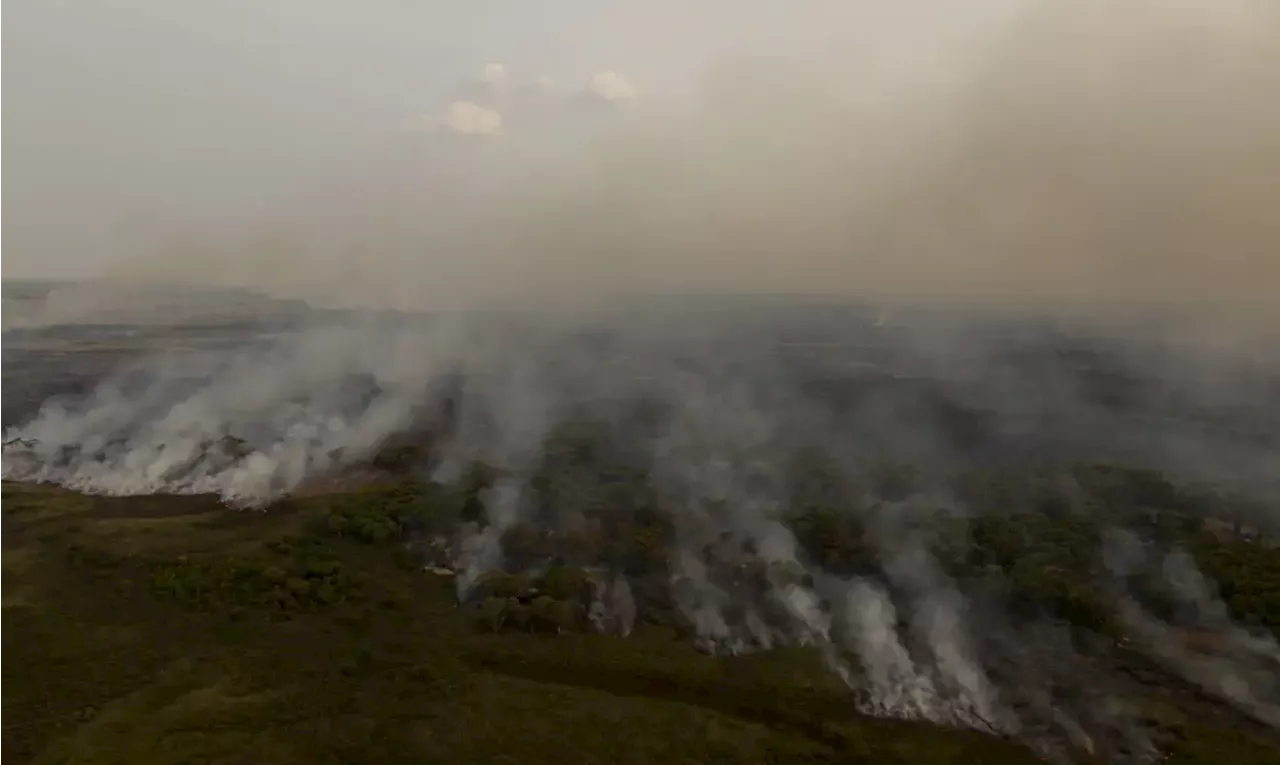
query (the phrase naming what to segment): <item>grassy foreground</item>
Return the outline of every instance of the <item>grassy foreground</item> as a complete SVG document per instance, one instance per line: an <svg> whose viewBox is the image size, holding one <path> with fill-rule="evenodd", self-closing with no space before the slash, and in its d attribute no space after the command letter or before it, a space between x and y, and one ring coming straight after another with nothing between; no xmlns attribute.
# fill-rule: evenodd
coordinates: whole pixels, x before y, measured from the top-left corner
<svg viewBox="0 0 1280 765"><path fill-rule="evenodd" d="M50 487L6 484L3 490L3 755L9 763L244 763L254 765L281 763L634 763L803 762L1007 764L1041 761L1021 745L973 732L859 717L846 689L803 649L729 659L703 656L672 632L651 626L626 640L585 634L485 633L454 602L452 581L428 573L391 538L332 533L332 497L301 500L261 513L225 509L212 499L197 497L92 498ZM1280 751L1238 732L1203 728L1184 720L1169 762L1278 762Z"/></svg>

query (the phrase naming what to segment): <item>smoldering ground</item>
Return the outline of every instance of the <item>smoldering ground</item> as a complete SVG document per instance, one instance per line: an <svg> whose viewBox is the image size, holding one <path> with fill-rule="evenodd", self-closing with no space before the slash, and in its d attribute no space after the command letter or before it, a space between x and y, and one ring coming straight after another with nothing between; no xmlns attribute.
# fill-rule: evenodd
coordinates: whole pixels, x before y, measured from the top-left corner
<svg viewBox="0 0 1280 765"><path fill-rule="evenodd" d="M1070 628L1017 612L998 584L951 575L924 520L943 515L981 517L989 508L950 476L969 469L1033 463L1053 476L1054 501L1072 508L1083 491L1065 464L1077 459L1120 459L1268 498L1277 465L1276 369L1261 338L1274 333L1280 188L1280 68L1273 6L1241 3L993 3L949 11L965 34L942 34L910 13L880 18L870 4L816 5L738 45L753 56L722 59L697 87L648 89L642 76L605 68L560 91L511 66L483 68L409 131L337 138L305 165L317 188L249 206L199 186L199 163L192 162L197 211L164 206L165 174L138 178L151 220L121 250L173 236L183 255L117 254L106 269L118 285L150 280L245 285L322 304L424 311L390 317L361 310L262 347L140 360L83 395L52 401L6 437L5 476L109 493L206 492L258 507L324 476L362 465L405 434L430 442L417 473L449 484L477 462L497 471L480 517L455 547L462 591L509 558L507 532L529 523L563 533L655 506L667 517L664 593L709 650L742 650L789 643L818 645L867 712L981 727L1045 746L1140 759L1154 755L1156 743ZM1264 723L1274 725L1274 666L1262 637L1236 638L1193 658L1178 631L1135 604L1127 627L1179 673ZM871 558L845 567L818 561L789 515L804 491L865 527ZM620 568L602 575L601 612L625 623L626 601L642 611L654 583ZM1230 328L1219 356L1167 343L1172 318L1203 336ZM565 430L584 422L602 433L586 452L553 450ZM641 475L645 501L592 488L606 475ZM631 297L680 295L656 309L601 310ZM1174 556L1165 578L1188 593L1188 560ZM806 53L821 27L838 29L844 43ZM743 294L808 295L769 310ZM826 466L807 483L796 478L798 453ZM1117 320L1158 316L1154 340ZM817 294L839 304L870 300L884 312L815 305ZM637 13L633 33L654 34L664 19ZM1223 632L1220 608L1185 617ZM706 18L698 28L722 46L736 42ZM1085 328L1038 317L1086 314ZM1205 667L1261 678L1242 686ZM972 318L977 304L1002 314L983 323ZM479 307L523 308L529 313L477 313ZM1139 603L1117 582L1116 601ZM747 2L742 17L768 17Z"/></svg>

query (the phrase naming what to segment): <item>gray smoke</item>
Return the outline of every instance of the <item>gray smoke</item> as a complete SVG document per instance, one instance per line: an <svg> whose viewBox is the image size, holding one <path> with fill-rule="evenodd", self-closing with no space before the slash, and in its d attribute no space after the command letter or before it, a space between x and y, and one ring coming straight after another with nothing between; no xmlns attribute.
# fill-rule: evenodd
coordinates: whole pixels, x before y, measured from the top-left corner
<svg viewBox="0 0 1280 765"><path fill-rule="evenodd" d="M643 463L673 524L669 595L706 650L725 654L798 643L818 647L867 713L970 726L1094 751L1102 732L1119 731L1148 757L1141 731L1086 670L1074 644L1042 624L1061 667L1021 647L1022 632L945 572L913 525L933 513L981 514L936 488L954 466L1024 454L1130 460L1194 477L1230 477L1250 491L1274 486L1280 449L1273 406L1276 320L1280 114L1275 5L1239 2L992 2L924 6L822 1L781 19L763 2L668 4L593 27L603 40L589 62L525 55L528 69L479 58L457 94L422 102L402 65L419 41L391 10L358 12L390 52L344 49L359 75L343 80L323 44L312 63L337 89L269 69L273 89L258 90L254 66L228 71L166 42L176 65L138 67L123 43L82 72L23 66L76 87L22 83L11 105L20 149L10 243L28 272L58 251L100 254L95 266L60 262L59 271L107 273L111 282L58 293L27 326L86 321L86 313L136 305L135 283L250 285L272 294L364 309L245 349L162 353L122 368L82 396L50 401L5 434L4 479L46 481L98 494L212 493L237 506L264 507L319 478L363 465L393 438L420 425L436 439L425 475L450 484L479 461L499 476L482 497L484 521L459 530L460 593L504 563L503 534L534 517L529 488L549 434L584 411L605 420ZM1217 641L1204 649L1120 591L1127 627L1186 678L1270 725L1278 725L1275 643L1235 626L1189 558L1172 553L1160 564L1170 592ZM841 478L857 484L880 462L916 464L922 484L888 498L865 486L852 513L866 528L879 573L836 576L805 556L787 524L789 456L810 446L831 457ZM27 6L23 60L66 64L67 39L102 44L94 25ZM817 344L803 346L811 300L788 314L723 298L758 293L868 299L893 309L827 315ZM202 53L248 6L211 9L207 26L146 1L145 42L163 42L175 28ZM635 581L600 571L592 617L603 631L629 633L636 619ZM346 11L271 5L295 40L303 18L320 39L346 39ZM1132 538L1107 547L1109 565L1121 578L1151 562ZM617 411L640 402L663 411L660 426L643 427ZM543 61L570 71L564 89L532 73ZM454 421L437 432L431 419L447 400L456 402ZM669 301L632 312L628 299L656 295ZM529 313L476 314L479 306L536 308ZM1076 354L1087 372L1065 372L1058 356ZM1185 63L1189 28L1205 60ZM943 309L985 304L996 318ZM1029 306L1083 323L1040 321ZM90 163L102 140L117 153ZM1170 334L1194 339L1190 351L1166 340ZM68 91L92 102L56 103ZM1159 333L1137 319L1157 315Z"/></svg>
<svg viewBox="0 0 1280 765"><path fill-rule="evenodd" d="M868 582L856 581L850 586L845 611L850 622L847 626L852 645L863 665L868 685L868 697L863 710L872 714L949 723L954 718L950 710L938 704L938 693L927 671L919 669L898 635L898 613L892 601L882 589Z"/></svg>
<svg viewBox="0 0 1280 765"><path fill-rule="evenodd" d="M631 634L634 627L636 615L636 604L629 584L624 576L615 576L610 580L598 575L591 580L593 590L593 601L589 609L588 618L599 633L614 634L625 637Z"/></svg>
<svg viewBox="0 0 1280 765"><path fill-rule="evenodd" d="M1172 550L1156 561L1141 540L1129 532L1114 532L1108 541L1108 565L1118 577L1135 575L1150 565L1180 609L1179 624L1171 624L1159 619L1133 598L1122 597L1120 613L1128 628L1164 662L1187 680L1268 725L1280 728L1280 649L1273 635L1261 630L1251 631L1232 623L1225 605L1218 597L1189 554L1179 550Z"/></svg>
<svg viewBox="0 0 1280 765"><path fill-rule="evenodd" d="M610 8L506 3L501 14L436 1L407 5L234 1L189 16L158 0L107 3L72 15L34 0L18 0L10 13L11 29L9 263L8 275L103 275L124 286L145 282L249 286L322 304L426 310L487 306L599 307L633 294L760 293L922 299L971 305L1054 306L1085 314L1131 312L1137 305L1274 335L1280 233L1272 209L1280 173L1280 12L1269 2L1157 0L907 0L816 0L783 12L765 0L665 0ZM278 46L247 30L272 29Z"/></svg>
<svg viewBox="0 0 1280 765"><path fill-rule="evenodd" d="M853 705L867 713L972 727L1029 740L1051 755L1074 749L1109 751L1100 741L1125 740L1139 761L1154 751L1133 711L1116 704L1122 692L1097 675L1072 640L1013 623L1000 613L1000 603L947 576L922 530L938 517L980 514L945 491L944 475L981 453L992 458L1047 446L1094 457L1104 445L1069 427L1093 428L1085 393L1068 385L1041 391L1066 422L1038 423L997 399L1026 384L1024 362L1001 359L1010 348L950 319L936 336L906 308L896 312L895 323L913 322L909 333L886 335L886 326L819 320L845 340L807 349L779 342L790 308L770 318L755 307L739 315L629 313L571 322L505 318L369 317L277 338L258 348L147 359L124 368L82 398L51 401L30 421L6 434L5 479L51 481L97 493L215 492L231 503L262 507L322 476L365 465L389 440L420 427L433 441L424 476L452 485L477 461L493 468L497 480L480 495L485 519L458 530L455 559L460 595L504 563L503 534L523 523L581 524L572 496L550 517L536 516L530 485L555 430L584 416L603 418L618 442L643 464L661 506L672 514L669 597L706 651L725 655L786 645L813 645L850 687ZM1162 558L1162 577L1197 624L1211 629L1221 642L1208 656L1187 647L1177 631L1124 599L1127 628L1181 674L1262 721L1275 725L1276 645L1232 625L1222 604L1184 555ZM806 557L785 517L794 498L787 474L795 450L814 447L832 458L836 479L856 486L881 459L912 461L920 470L904 496L884 497L866 485L839 499L867 530L878 573L835 575ZM627 635L638 619L634 583L619 571L596 571L590 618L601 632ZM985 412L981 433L956 434L947 414L920 407L934 393ZM1145 566L1149 556L1135 537L1118 537L1105 549L1110 567L1121 576ZM1228 435L1172 422L1166 431L1190 443L1248 445ZM811 386L822 381L870 387L863 398L844 402ZM625 412L639 402L663 412L656 425L642 425ZM1180 470L1179 455L1155 443L1142 456ZM900 354L877 369L850 363L888 348ZM1147 426L1121 408L1112 415L1122 427ZM448 424L432 419L447 400L454 403ZM924 337L947 337L946 353L938 352ZM992 377L1004 387L983 390Z"/></svg>

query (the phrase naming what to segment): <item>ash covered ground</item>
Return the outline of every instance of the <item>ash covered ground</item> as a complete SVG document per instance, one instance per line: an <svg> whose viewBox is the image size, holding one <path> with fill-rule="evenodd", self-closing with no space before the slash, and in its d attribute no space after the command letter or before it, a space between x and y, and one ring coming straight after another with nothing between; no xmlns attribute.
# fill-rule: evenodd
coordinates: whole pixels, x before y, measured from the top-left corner
<svg viewBox="0 0 1280 765"><path fill-rule="evenodd" d="M1280 581L1277 570L1280 378L1262 355L1194 349L1157 333L1103 331L1100 326L930 310L737 299L681 301L587 316L351 314L274 303L229 309L168 308L64 323L23 319L40 292L7 287L4 368L5 479L53 483L100 495L213 494L231 506L266 510L319 493L395 483L409 504L442 492L460 498L454 510L426 521L394 509L352 533L396 536L456 582L458 599L493 630L524 629L533 608L550 609L547 621L627 635L642 622L673 626L709 653L735 654L798 644L820 649L829 670L849 684L851 711L975 728L1027 742L1048 757L1080 752L1120 761L1154 761L1170 736L1125 700L1146 682L1161 685L1200 715L1270 736L1280 725Z"/></svg>

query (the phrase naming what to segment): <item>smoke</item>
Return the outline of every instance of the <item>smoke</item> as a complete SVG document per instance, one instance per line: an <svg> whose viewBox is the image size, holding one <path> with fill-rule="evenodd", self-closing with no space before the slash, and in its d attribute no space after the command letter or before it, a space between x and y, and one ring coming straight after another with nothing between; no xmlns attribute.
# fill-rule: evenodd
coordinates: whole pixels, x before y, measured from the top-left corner
<svg viewBox="0 0 1280 765"><path fill-rule="evenodd" d="M588 613L589 619L598 632L609 634L616 634L625 637L631 634L635 624L636 614L636 604L630 586L623 576L615 576L611 581L599 577L592 579L593 600Z"/></svg>
<svg viewBox="0 0 1280 765"><path fill-rule="evenodd" d="M332 49L323 45L348 12L279 0L256 11L231 3L201 24L182 17L190 48L153 73L99 39L80 40L79 21L23 6L14 28L25 70L83 86L89 67L64 57L52 68L53 36L82 42L105 89L75 109L76 135L56 89L22 80L12 97L10 144L21 143L10 211L12 273L44 269L144 280L245 285L323 303L421 309L490 305L590 306L635 293L706 292L866 295L1096 311L1158 310L1274 328L1280 230L1271 209L1280 176L1279 16L1273 4L1249 2L994 0L976 3L815 2L778 15L769 3L666 3L611 11L520 8L503 23L537 30L516 42L465 11L452 11L410 46L404 9L361 9L358 27L370 32ZM175 94L165 122L159 100L233 51L252 63L264 46L236 37L247 14L267 14L292 54L247 73L219 69L220 89L200 91L203 106ZM173 13L141 0L119 13L146 18L147 42L179 23ZM77 193L45 193L37 162L55 163ZM430 46L472 46L483 57L428 65ZM108 170L83 158L110 150L128 194L96 181ZM127 90L130 116L112 110L106 98ZM190 149L216 141L218 152Z"/></svg>
<svg viewBox="0 0 1280 765"><path fill-rule="evenodd" d="M1107 754L1120 739L1134 752L1154 752L1134 712L1116 704L1122 693L1096 679L1072 639L1029 637L1038 627L1017 622L976 584L949 577L924 529L938 517L985 512L951 493L946 477L958 469L1040 451L1050 458L1102 457L1112 432L1096 432L1092 404L1069 380L1080 370L1048 366L1062 348L1035 337L1018 360L1000 360L1016 337L984 345L979 327L958 328L962 315L948 315L946 333L926 332L930 318L899 309L893 321L912 330L888 335L872 316L835 318L799 305L774 310L751 303L744 311L628 312L567 321L536 314L447 316L349 315L250 347L145 358L122 369L84 396L51 400L30 420L6 433L4 478L49 481L97 493L212 492L235 504L263 507L317 479L368 464L385 445L409 432L430 435L430 453L422 476L455 485L476 462L492 467L494 480L480 495L484 518L458 530L453 563L463 598L484 574L508 564L507 533L524 524L565 531L634 512L614 494L588 495L545 513L538 507L540 471L561 469L547 451L566 425L600 422L610 444L638 467L670 522L667 575L659 585L705 650L722 655L786 645L812 645L848 684L856 707L867 713L973 727L1031 741L1048 753L1082 749ZM1120 594L1125 627L1179 673L1267 724L1275 724L1276 645L1238 629L1185 555L1162 558L1162 575L1192 621L1224 641L1207 656L1190 650L1177 631ZM872 559L847 571L811 558L796 538L794 457L807 449L833 469L807 501L834 501L836 512L861 524ZM622 566L593 573L594 601L588 616L600 631L626 635L636 628L645 583ZM1183 470L1181 441L1203 454L1255 448L1238 436L1175 420L1142 454L1143 461ZM1036 370L1062 384L1042 406L1062 416L1045 424L1003 398L1033 383L1020 375ZM1107 547L1108 563L1121 576L1144 565L1146 551L1122 544ZM1153 431L1145 416L1120 406L1107 410L1116 430ZM953 352L962 341L984 374L969 378ZM913 475L880 477L876 466L905 462L916 466ZM787 345L789 333L831 338L814 346ZM603 452L573 462L592 472ZM946 337L946 355L923 337ZM616 480L606 462L595 482ZM893 352L875 368L864 360Z"/></svg>
<svg viewBox="0 0 1280 765"><path fill-rule="evenodd" d="M854 637L854 648L864 665L871 694L865 710L870 713L912 719L920 718L943 722L950 716L935 707L937 692L930 678L918 669L906 648L900 641L897 630L898 616L892 600L879 588L867 582L855 582L849 589L846 611L851 621L847 628Z"/></svg>
<svg viewBox="0 0 1280 765"><path fill-rule="evenodd" d="M69 146L69 196L33 181L47 166L20 158L9 242L23 272L52 261L61 271L104 273L118 303L98 284L55 294L46 321L76 321L103 304L138 308L131 287L149 282L244 286L321 306L353 308L252 347L156 355L118 370L84 396L51 400L6 435L5 479L49 481L99 494L216 493L232 504L262 507L320 477L367 463L393 437L422 426L434 436L427 476L451 484L478 461L498 476L482 496L484 520L461 530L459 592L505 561L504 535L538 516L532 484L556 429L586 414L600 418L642 467L671 523L668 595L707 651L732 653L789 644L817 646L869 714L932 720L1098 752L1117 734L1145 758L1151 744L1062 635L1044 636L1060 666L1022 644L1031 631L948 575L915 523L936 514L982 513L944 490L953 468L1018 456L1126 458L1194 477L1232 477L1251 490L1275 481L1271 359L1253 336L1275 331L1280 280L1280 97L1280 17L1269 3L993 1L977 3L814 2L779 16L764 2L659 4L563 33L557 10L526 10L544 54L489 40L480 21L455 19L469 63L435 67L409 54L417 34L388 32L404 20L380 5L359 26L378 43L335 51L314 41L332 39L346 12L268 3L282 38L295 42L289 72L225 72L227 90L199 93L236 118L225 135L210 132L215 119L174 94L197 61L179 54L159 95L142 92L160 81L119 50L98 61L106 94L128 89L136 106L177 98L174 120L152 107L135 123L92 98L76 111L117 154L89 168L89 141L66 127L68 107L18 89L16 142L43 161ZM1236 627L1187 556L1164 557L1163 578L1195 624L1211 628L1220 642L1206 655L1121 591L1125 625L1185 678L1276 727L1276 645ZM788 523L792 456L815 448L854 489L839 511L867 528L872 571L836 572L807 556ZM1198 334L1226 319L1226 350L1188 352L1111 322L1153 310L1186 319ZM592 618L602 631L628 634L635 627L641 583L624 571L597 571ZM866 298L893 306L875 318L799 300L780 310L725 294ZM81 23L24 7L26 61L48 54L35 33ZM919 468L898 491L872 485L873 468L906 462ZM1147 553L1124 542L1105 551L1119 577L1145 565ZM1031 311L1090 315L1092 334L1030 319ZM325 55L348 61L370 57L323 82L301 74ZM150 2L136 2L151 39L179 21ZM911 306L987 306L1008 323ZM250 11L234 3L208 20L218 32ZM562 58L545 52L590 33L598 38ZM491 307L540 309L529 313L481 313ZM1074 353L1086 371L1062 365Z"/></svg>
<svg viewBox="0 0 1280 765"><path fill-rule="evenodd" d="M1250 631L1232 623L1225 604L1218 598L1190 555L1180 550L1173 550L1162 556L1155 573L1179 608L1179 624L1170 625L1152 614L1133 598L1123 598L1121 615L1136 637L1150 647L1156 656L1192 683L1272 727L1280 727L1280 648L1272 635L1263 631ZM1107 541L1108 565L1115 574L1122 578L1140 573L1142 568L1151 564L1148 547L1129 532L1114 532Z"/></svg>

